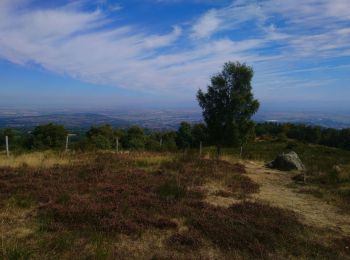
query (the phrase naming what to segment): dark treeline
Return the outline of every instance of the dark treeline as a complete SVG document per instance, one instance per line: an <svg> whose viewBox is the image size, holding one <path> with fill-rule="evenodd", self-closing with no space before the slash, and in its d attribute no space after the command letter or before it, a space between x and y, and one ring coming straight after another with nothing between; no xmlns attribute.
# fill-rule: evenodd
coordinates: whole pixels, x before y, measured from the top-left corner
<svg viewBox="0 0 350 260"><path fill-rule="evenodd" d="M350 128L344 129L323 128L318 126L308 126L303 124L279 123L258 123L255 130L258 137L262 137L267 136L278 138L283 140L288 138L297 140L303 142L308 143L317 144L349 150L350 150Z"/></svg>
<svg viewBox="0 0 350 260"><path fill-rule="evenodd" d="M0 148L5 151L5 136L9 137L10 150L13 152L20 152L30 150L44 150L48 149L61 150L65 149L67 134L75 134L69 136L69 149L84 151L117 149L117 143L119 150L133 150L140 151L144 150L155 151L172 151L183 150L194 148L199 148L201 141L203 146L208 146L213 144L209 137L207 129L204 124L191 124L186 122L182 122L177 131L153 131L136 126L125 129L119 128L114 128L110 125L92 126L88 131L84 130L78 130L70 131L66 129L62 125L50 124L38 126L31 131L14 129L0 129ZM349 150L350 150L350 129L344 129L340 130L329 128L324 128L317 126L309 126L301 124L281 123L258 123L255 127L255 136L262 138L275 138L282 140L292 139L307 143L317 144Z"/></svg>
<svg viewBox="0 0 350 260"><path fill-rule="evenodd" d="M67 130L64 126L50 123L45 125L38 126L31 131L15 129L0 129L0 146L3 151L5 148L5 136L8 136L10 149L13 152L20 152L30 150L45 150L49 149L58 150L64 150L66 146L66 139L69 134L69 150L89 151L96 150L108 150L113 149L126 150L174 151L199 147L201 141L203 145L208 145L208 139L206 133L206 129L204 124L190 124L183 121L177 131L160 131L156 132L136 126L125 129L119 128L114 128L110 125L92 126L88 131L84 130Z"/></svg>

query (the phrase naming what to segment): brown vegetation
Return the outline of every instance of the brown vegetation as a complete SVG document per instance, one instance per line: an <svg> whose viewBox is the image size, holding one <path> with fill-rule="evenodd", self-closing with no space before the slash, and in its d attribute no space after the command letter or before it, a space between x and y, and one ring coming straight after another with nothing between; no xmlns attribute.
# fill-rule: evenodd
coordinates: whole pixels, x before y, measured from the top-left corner
<svg viewBox="0 0 350 260"><path fill-rule="evenodd" d="M80 160L74 163L46 168L34 168L25 166L17 168L0 168L0 197L1 211L10 208L25 213L23 229L29 229L26 236L21 237L10 231L3 234L3 245L0 249L0 256L7 258L15 256L25 257L30 255L35 258L53 256L60 258L92 258L96 259L137 258L173 259L186 258L238 258L302 257L313 258L320 256L325 258L338 257L337 252L330 247L310 238L308 227L301 223L296 213L257 201L240 200L235 204L224 207L215 206L206 202L207 192L205 188L208 183L220 183L222 190L215 196L234 197L236 193L249 195L259 191L259 185L251 180L246 174L245 165L212 160L180 156L173 159L165 158L152 159L152 154L144 154L142 161L139 155L105 153L87 156L87 161ZM151 158L148 164L147 157Z"/></svg>

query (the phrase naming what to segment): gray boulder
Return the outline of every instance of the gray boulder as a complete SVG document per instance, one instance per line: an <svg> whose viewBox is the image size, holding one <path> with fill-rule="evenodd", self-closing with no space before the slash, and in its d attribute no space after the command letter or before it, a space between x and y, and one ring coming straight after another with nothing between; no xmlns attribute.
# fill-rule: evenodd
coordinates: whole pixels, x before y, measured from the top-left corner
<svg viewBox="0 0 350 260"><path fill-rule="evenodd" d="M291 152L284 154L278 155L275 160L267 164L267 167L284 171L297 170L301 171L305 170L305 167L301 161L299 157L295 152L291 151Z"/></svg>

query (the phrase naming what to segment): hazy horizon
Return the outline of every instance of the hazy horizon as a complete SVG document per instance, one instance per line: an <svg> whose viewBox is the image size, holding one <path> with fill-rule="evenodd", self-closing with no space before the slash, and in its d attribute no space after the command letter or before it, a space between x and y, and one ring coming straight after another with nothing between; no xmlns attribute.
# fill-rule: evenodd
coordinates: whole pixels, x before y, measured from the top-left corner
<svg viewBox="0 0 350 260"><path fill-rule="evenodd" d="M189 110L201 112L201 110L194 97L194 101L186 103L173 103L167 102L160 103L151 102L124 104L113 103L109 104L89 103L80 104L55 103L49 102L40 104L40 102L32 103L18 103L14 104L11 102L3 102L0 106L0 110L4 111L7 110L15 112L26 111L34 111L39 113L39 114L63 112L68 113L100 113L106 111L121 113L128 111L135 112L140 111L140 112L149 110L160 111L184 111ZM307 113L320 113L340 115L348 115L350 112L350 108L346 102L324 102L320 104L316 102L269 102L260 101L260 108L257 113L275 112L292 113L304 112Z"/></svg>

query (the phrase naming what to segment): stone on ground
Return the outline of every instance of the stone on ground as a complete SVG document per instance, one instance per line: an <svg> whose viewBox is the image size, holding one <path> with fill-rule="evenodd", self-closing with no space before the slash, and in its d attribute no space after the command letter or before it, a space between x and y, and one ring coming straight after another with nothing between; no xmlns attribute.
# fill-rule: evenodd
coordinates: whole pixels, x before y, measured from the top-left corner
<svg viewBox="0 0 350 260"><path fill-rule="evenodd" d="M267 167L284 171L298 170L299 171L305 170L305 167L296 152L291 151L291 152L284 154L284 153L277 156L276 159L271 162L267 164Z"/></svg>

